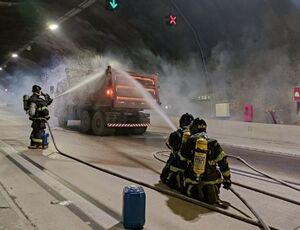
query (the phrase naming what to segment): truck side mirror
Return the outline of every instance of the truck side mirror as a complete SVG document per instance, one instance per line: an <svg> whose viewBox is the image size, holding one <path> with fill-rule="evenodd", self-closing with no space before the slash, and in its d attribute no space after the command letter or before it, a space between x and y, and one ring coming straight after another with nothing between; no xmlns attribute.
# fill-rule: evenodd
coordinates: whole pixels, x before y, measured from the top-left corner
<svg viewBox="0 0 300 230"><path fill-rule="evenodd" d="M50 86L50 93L53 94L55 93L55 89L54 86Z"/></svg>

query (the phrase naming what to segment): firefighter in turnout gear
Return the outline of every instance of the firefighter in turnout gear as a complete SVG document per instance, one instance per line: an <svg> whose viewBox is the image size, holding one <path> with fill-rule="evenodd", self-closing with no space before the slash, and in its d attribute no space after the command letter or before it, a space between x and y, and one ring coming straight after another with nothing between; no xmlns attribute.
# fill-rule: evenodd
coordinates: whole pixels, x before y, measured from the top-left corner
<svg viewBox="0 0 300 230"><path fill-rule="evenodd" d="M160 174L161 181L173 189L180 190L182 189L182 184L183 182L181 178L187 166L187 162L185 158L181 155L180 151L182 143L188 139L190 135L189 130L189 126L193 120L193 115L186 113L181 116L179 123L180 128L176 131L170 134L168 139L166 143L167 147L171 150L170 156L165 166L162 171L161 176Z"/></svg>
<svg viewBox="0 0 300 230"><path fill-rule="evenodd" d="M45 149L48 147L48 143L45 143L44 138L46 126L46 121L50 119L48 107L52 102L53 101L48 94L43 94L42 90L41 92L41 87L35 84L32 88L32 92L33 92L32 96L28 98L28 96L24 95L24 108L29 115L29 119L33 122L31 126L33 130L30 136L30 141L31 139L30 146L29 145L28 148L33 149L41 148Z"/></svg>
<svg viewBox="0 0 300 230"><path fill-rule="evenodd" d="M186 143L182 145L181 154L188 160L188 166L185 175L185 194L196 199L212 204L218 204L222 205L219 199L219 192L222 182L224 188L228 190L231 186L231 180L230 169L224 152L217 140L211 139L207 136L206 130L207 126L206 122L202 119L196 118L190 126L191 137L187 141Z"/></svg>

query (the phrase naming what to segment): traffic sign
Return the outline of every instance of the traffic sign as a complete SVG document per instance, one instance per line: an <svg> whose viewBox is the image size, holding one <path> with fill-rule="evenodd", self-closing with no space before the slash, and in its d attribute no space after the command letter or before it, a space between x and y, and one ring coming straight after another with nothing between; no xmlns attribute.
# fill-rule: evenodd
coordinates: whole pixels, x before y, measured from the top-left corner
<svg viewBox="0 0 300 230"><path fill-rule="evenodd" d="M300 87L295 87L294 90L294 101L299 102L300 102Z"/></svg>
<svg viewBox="0 0 300 230"><path fill-rule="evenodd" d="M119 4L120 6L119 2L116 2L120 0L107 0L106 8L113 11L119 8Z"/></svg>
<svg viewBox="0 0 300 230"><path fill-rule="evenodd" d="M177 16L173 15L170 15L169 18L169 24L172 25L177 25Z"/></svg>

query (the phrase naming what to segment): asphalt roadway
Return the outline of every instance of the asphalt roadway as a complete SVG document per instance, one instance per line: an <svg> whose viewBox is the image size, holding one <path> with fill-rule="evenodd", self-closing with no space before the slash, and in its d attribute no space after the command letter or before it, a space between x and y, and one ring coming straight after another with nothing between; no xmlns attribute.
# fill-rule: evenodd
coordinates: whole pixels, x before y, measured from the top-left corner
<svg viewBox="0 0 300 230"><path fill-rule="evenodd" d="M87 167L57 154L52 145L47 151L26 149L31 123L22 117L0 109L0 140L2 144L1 151L3 155L11 154L15 158L5 157L22 170L22 164L40 171L23 170L23 172L43 190L48 191L52 200L60 200L64 198L71 202L73 206L67 204L62 208L68 208L68 215L75 215L78 222L82 221L91 229L122 229L122 191L125 186L131 183ZM166 149L164 143L169 131L160 129L150 128L148 132L141 136L120 136L100 137L80 133L76 122L72 122L68 129L61 129L52 124L57 144L64 152L95 165L159 187L165 187L159 183L159 174L163 166L162 162L157 161L152 155L157 151ZM147 212L145 229L258 229L256 227L195 205L146 189L147 199ZM237 186L233 186L258 212L267 223L279 229L296 229L300 224L300 206L263 195ZM250 150L228 146L223 146L226 153L240 156L254 166L278 178L289 181L299 188L300 180L299 157L295 157ZM251 170L235 160L229 159L230 164L236 173L232 176L234 181L295 200L300 201L299 192L275 183L253 174ZM38 229L46 229L42 214L47 207L39 207L40 211L36 214L32 213L30 205L21 201L28 198L24 197L16 197L18 205L33 225ZM234 208L229 208L229 211L243 216L248 215L255 219L241 202L231 192L222 190L221 198L231 203ZM0 180L4 187L9 185L13 187L13 180L2 174ZM65 188L81 197L77 198L64 191ZM57 229L72 229L60 227L58 223L51 223ZM95 205L95 209L88 209L87 203ZM45 172L49 178L39 178ZM58 182L62 185L54 185L50 180ZM100 210L102 214L94 214ZM58 190L59 186L65 187ZM86 201L79 201L81 198Z"/></svg>

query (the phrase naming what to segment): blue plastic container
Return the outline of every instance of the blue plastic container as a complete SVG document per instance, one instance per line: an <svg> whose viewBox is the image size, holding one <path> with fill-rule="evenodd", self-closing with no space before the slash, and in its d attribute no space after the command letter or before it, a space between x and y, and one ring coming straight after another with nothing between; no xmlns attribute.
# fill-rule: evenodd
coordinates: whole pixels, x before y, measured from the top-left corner
<svg viewBox="0 0 300 230"><path fill-rule="evenodd" d="M140 186L132 185L130 186L126 186L123 191L123 224L125 229L143 229L143 227L145 223L145 215L146 197L145 193L142 187Z"/></svg>
<svg viewBox="0 0 300 230"><path fill-rule="evenodd" d="M45 133L43 137L43 145L48 145L49 143L49 134L47 133Z"/></svg>

